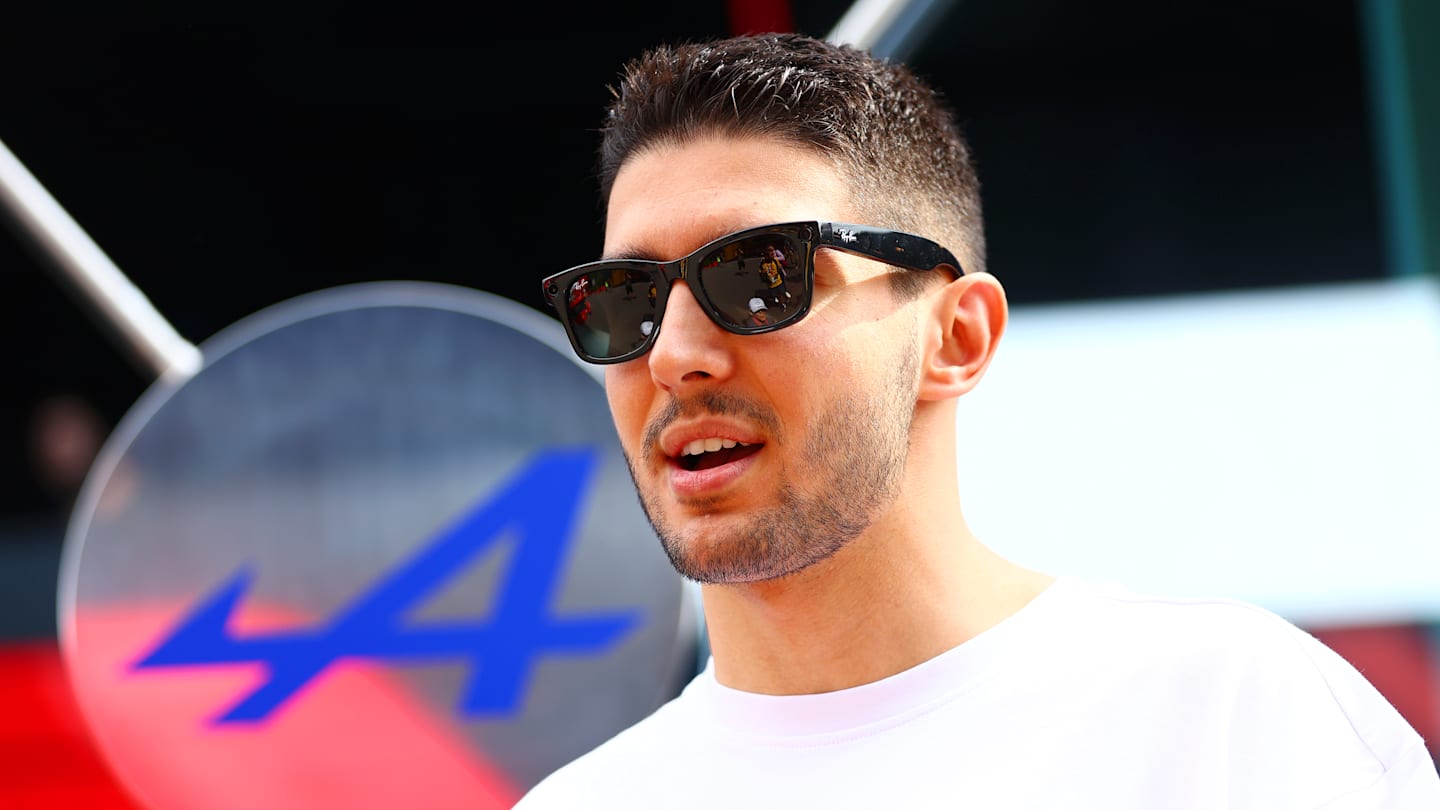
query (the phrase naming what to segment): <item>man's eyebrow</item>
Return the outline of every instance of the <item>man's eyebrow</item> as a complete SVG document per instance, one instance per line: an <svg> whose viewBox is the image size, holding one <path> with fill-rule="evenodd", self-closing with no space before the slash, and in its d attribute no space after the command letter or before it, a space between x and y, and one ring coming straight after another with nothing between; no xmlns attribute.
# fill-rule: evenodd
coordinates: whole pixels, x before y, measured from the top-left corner
<svg viewBox="0 0 1440 810"><path fill-rule="evenodd" d="M603 255L601 260L631 260L665 262L678 260L682 256L659 256L655 252L637 246L622 244L618 248ZM715 228L704 242L696 246L697 250L702 247L723 238L758 225L731 225L733 226Z"/></svg>
<svg viewBox="0 0 1440 810"><path fill-rule="evenodd" d="M669 260L650 251L627 245L623 245L615 250L602 255L601 260L605 261L628 260L649 261L660 262Z"/></svg>

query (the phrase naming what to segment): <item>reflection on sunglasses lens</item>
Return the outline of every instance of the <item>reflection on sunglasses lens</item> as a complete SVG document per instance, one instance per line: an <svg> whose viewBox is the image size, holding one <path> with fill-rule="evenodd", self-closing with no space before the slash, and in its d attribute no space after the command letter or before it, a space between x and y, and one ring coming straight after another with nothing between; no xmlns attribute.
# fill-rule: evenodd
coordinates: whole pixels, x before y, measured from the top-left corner
<svg viewBox="0 0 1440 810"><path fill-rule="evenodd" d="M764 234L750 237L723 245L702 259L700 266L700 283L722 319L735 326L757 328L783 323L799 311L805 274L799 264L802 250L794 240L782 234Z"/></svg>
<svg viewBox="0 0 1440 810"><path fill-rule="evenodd" d="M649 273L639 268L614 268L585 274L573 281L567 291L566 303L574 333L588 354L597 357L618 357L639 347L654 329L657 288Z"/></svg>

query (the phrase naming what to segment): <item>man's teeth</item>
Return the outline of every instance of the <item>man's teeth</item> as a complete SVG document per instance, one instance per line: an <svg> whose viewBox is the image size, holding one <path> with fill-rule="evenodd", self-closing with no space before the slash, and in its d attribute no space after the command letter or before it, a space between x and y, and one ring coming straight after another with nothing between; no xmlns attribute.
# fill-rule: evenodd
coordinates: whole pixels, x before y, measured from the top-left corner
<svg viewBox="0 0 1440 810"><path fill-rule="evenodd" d="M748 443L712 437L705 439L698 439L688 443L681 450L680 456L697 455L706 452L713 452L738 446L748 446Z"/></svg>

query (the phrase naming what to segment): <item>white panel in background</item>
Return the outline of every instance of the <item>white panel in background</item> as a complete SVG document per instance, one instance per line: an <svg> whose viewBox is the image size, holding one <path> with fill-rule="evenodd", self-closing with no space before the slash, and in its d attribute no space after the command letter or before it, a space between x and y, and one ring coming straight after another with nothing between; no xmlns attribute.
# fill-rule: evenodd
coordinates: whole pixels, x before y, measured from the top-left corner
<svg viewBox="0 0 1440 810"><path fill-rule="evenodd" d="M1015 560L1052 573L1076 574L1172 595L1238 597L1312 626L1371 622L1440 620L1440 288L1430 277L1115 302L1017 307L988 376L959 405L961 488L969 523L984 542Z"/></svg>

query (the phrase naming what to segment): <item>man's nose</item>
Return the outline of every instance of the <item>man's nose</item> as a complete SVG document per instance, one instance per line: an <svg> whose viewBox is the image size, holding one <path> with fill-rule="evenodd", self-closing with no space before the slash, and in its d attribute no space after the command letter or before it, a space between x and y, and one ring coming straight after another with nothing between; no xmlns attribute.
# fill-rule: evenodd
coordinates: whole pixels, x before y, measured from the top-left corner
<svg viewBox="0 0 1440 810"><path fill-rule="evenodd" d="M734 372L735 359L730 344L737 336L724 330L712 321L690 290L687 282L678 281L672 286L655 342L647 356L652 377L657 385L668 390L729 377Z"/></svg>

